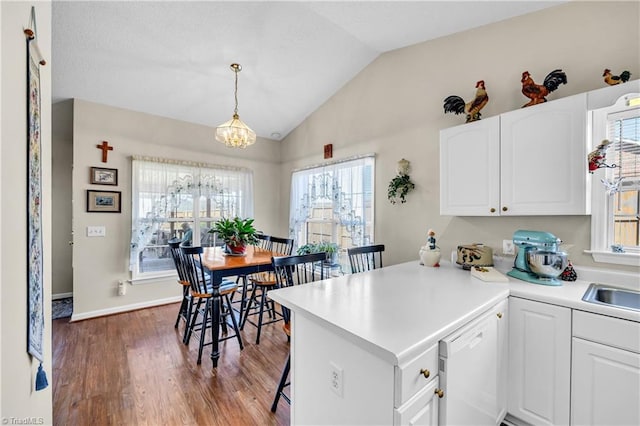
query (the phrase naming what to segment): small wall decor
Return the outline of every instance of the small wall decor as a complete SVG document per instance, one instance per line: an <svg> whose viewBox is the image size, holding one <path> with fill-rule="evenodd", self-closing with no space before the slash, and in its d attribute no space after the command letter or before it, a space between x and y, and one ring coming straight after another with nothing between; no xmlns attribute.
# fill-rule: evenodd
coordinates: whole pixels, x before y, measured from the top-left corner
<svg viewBox="0 0 640 426"><path fill-rule="evenodd" d="M332 144L325 144L324 147L324 159L328 159L332 158Z"/></svg>
<svg viewBox="0 0 640 426"><path fill-rule="evenodd" d="M486 91L484 80L481 80L476 83L476 93L474 99L467 103L460 97L455 95L449 96L444 100L444 112L447 113L451 112L457 114L466 113L466 123L479 120L481 119L480 111L488 102L489 98Z"/></svg>
<svg viewBox="0 0 640 426"><path fill-rule="evenodd" d="M103 191L87 190L87 206L86 208L87 212L96 212L121 213L121 191Z"/></svg>
<svg viewBox="0 0 640 426"><path fill-rule="evenodd" d="M593 151L588 154L588 169L591 174L596 170L603 167L610 168L615 168L618 167L614 164L609 165L605 162L606 158L606 152L611 142L605 138Z"/></svg>
<svg viewBox="0 0 640 426"><path fill-rule="evenodd" d="M390 181L388 188L388 198L391 204L396 204L399 199L401 203L406 203L406 195L415 188L415 184L411 182L409 174L410 166L410 161L402 159L398 162L397 175Z"/></svg>
<svg viewBox="0 0 640 426"><path fill-rule="evenodd" d="M102 143L95 146L102 151L102 162L105 163L107 162L108 151L113 151L113 146L109 146L108 141L102 141Z"/></svg>
<svg viewBox="0 0 640 426"><path fill-rule="evenodd" d="M90 174L90 183L100 185L109 185L118 186L118 170L116 169L93 167L91 167Z"/></svg>
<svg viewBox="0 0 640 426"><path fill-rule="evenodd" d="M521 81L523 95L532 100L523 106L523 108L545 102L547 101L546 96L557 89L560 84L567 84L567 78L565 73L560 69L555 69L546 76L542 85L536 84L531 77L529 71L523 71Z"/></svg>
<svg viewBox="0 0 640 426"><path fill-rule="evenodd" d="M631 74L629 71L625 71L621 72L619 76L612 74L610 69L605 69L603 73L602 77L604 77L604 82L610 85L615 85L629 81Z"/></svg>

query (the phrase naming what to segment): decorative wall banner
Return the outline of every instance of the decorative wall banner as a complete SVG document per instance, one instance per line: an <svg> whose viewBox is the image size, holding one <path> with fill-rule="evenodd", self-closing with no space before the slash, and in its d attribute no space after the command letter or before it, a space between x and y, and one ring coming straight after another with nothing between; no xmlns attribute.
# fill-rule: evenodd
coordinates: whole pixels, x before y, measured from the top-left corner
<svg viewBox="0 0 640 426"><path fill-rule="evenodd" d="M35 387L37 391L47 387L48 383L42 365L44 358L44 305L43 272L42 200L42 183L41 128L40 113L41 109L39 65L46 63L37 48L35 18L35 10L32 6L30 28L24 30L26 38L27 68L27 124L28 144L27 155L28 169L27 183L28 273L28 318L27 347L28 353L40 361Z"/></svg>

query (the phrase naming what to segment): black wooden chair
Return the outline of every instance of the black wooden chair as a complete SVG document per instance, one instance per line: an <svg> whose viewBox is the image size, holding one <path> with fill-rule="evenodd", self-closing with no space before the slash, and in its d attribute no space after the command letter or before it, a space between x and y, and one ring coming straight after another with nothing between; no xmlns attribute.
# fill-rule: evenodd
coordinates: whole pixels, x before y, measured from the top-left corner
<svg viewBox="0 0 640 426"><path fill-rule="evenodd" d="M180 307L177 316L174 327L178 328L181 319L185 321L185 330L183 336L183 342L185 342L189 323L188 310L190 299L190 284L187 278L186 271L186 267L183 258L182 251L180 248L181 240L178 238L173 238L167 242L178 274L178 278L177 282L182 286L182 298Z"/></svg>
<svg viewBox="0 0 640 426"><path fill-rule="evenodd" d="M346 250L349 258L351 270L352 273L357 273L379 268L383 267L382 260L382 253L385 249L384 244L375 244L377 245L372 245L357 247L353 247Z"/></svg>
<svg viewBox="0 0 640 426"><path fill-rule="evenodd" d="M236 293L240 293L240 300L234 300L235 293L231 296L232 304L239 304L239 308L237 309L240 319L242 319L247 303L247 296L251 289L251 282L248 280L246 275L241 275L237 277L236 282L239 286L239 288ZM258 244L254 247L261 250L271 250L271 236L261 233L255 235L258 239Z"/></svg>
<svg viewBox="0 0 640 426"><path fill-rule="evenodd" d="M326 252L317 253L302 255L279 257L274 257L272 260L277 286L279 288L295 285L305 284L311 282L321 280L325 278L325 268L322 267L326 259ZM289 403L291 402L290 398L284 392L284 388L290 384L287 380L290 370L290 364L291 360L289 354L285 363L271 409L272 412L276 412L280 396ZM282 311L284 322L283 328L286 335L290 338L290 310L283 306Z"/></svg>
<svg viewBox="0 0 640 426"><path fill-rule="evenodd" d="M204 346L211 344L213 340L213 333L221 333L225 336L218 339L222 341L236 337L241 350L244 348L237 321L231 306L229 295L236 291L238 286L234 281L224 280L219 289L220 307L220 330L212 330L212 339L207 343L205 337L207 329L212 328L213 308L213 289L206 271L202 264L203 247L189 247L181 246L187 279L190 284L190 301L187 314L190 320L185 341L188 345L192 333L196 331L200 334L197 364L201 363L202 354ZM228 335L227 325L232 326L235 334ZM230 319L231 323L226 322Z"/></svg>
<svg viewBox="0 0 640 426"><path fill-rule="evenodd" d="M280 314L276 312L274 302L266 298L270 288L276 288L277 282L273 272L262 272L264 273L253 274L247 277L251 287L251 294L246 304L240 327L242 331L247 321L257 327L256 344L259 344L261 334L262 326L273 323L280 320ZM289 238L285 238L270 236L270 249L272 252L287 256L291 254L293 249L294 240ZM247 318L254 315L258 315L258 322L255 323ZM269 316L269 320L265 322L264 317L265 307ZM260 298L258 301L258 290Z"/></svg>

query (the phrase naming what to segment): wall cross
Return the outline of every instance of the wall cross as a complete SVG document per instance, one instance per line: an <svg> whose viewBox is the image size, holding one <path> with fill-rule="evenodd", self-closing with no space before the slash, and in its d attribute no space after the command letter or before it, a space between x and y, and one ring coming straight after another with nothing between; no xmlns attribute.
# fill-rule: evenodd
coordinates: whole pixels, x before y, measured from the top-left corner
<svg viewBox="0 0 640 426"><path fill-rule="evenodd" d="M102 150L102 162L105 163L107 162L107 158L108 152L113 150L113 147L108 145L108 141L103 141L102 144L99 144L95 147Z"/></svg>

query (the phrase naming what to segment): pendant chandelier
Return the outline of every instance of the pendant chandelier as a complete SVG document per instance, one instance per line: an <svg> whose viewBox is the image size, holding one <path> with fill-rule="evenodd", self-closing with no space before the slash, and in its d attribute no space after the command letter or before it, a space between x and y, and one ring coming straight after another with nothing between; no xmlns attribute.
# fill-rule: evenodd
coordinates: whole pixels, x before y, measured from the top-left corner
<svg viewBox="0 0 640 426"><path fill-rule="evenodd" d="M229 147L238 148L244 148L255 143L256 139L256 135L254 131L241 121L238 114L238 98L237 94L238 88L238 74L242 69L240 64L234 63L230 65L231 70L235 72L235 104L234 113L232 119L222 124L216 128L216 140L223 143Z"/></svg>

